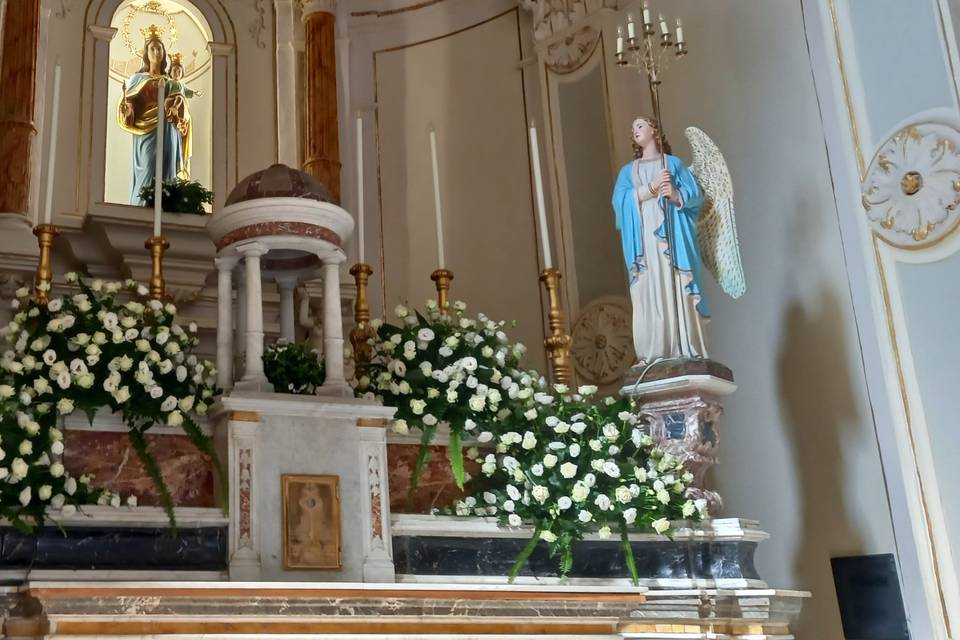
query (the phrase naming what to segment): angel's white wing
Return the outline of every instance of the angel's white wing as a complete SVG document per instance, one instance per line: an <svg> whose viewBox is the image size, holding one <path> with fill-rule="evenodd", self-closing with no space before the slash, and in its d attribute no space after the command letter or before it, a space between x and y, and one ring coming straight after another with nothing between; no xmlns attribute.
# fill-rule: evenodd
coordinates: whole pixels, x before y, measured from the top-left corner
<svg viewBox="0 0 960 640"><path fill-rule="evenodd" d="M734 299L741 297L747 289L740 254L734 209L732 180L725 160L714 142L701 130L695 127L689 127L684 131L693 151L693 162L690 168L704 194L698 222L697 234L703 262L715 277L723 290Z"/></svg>

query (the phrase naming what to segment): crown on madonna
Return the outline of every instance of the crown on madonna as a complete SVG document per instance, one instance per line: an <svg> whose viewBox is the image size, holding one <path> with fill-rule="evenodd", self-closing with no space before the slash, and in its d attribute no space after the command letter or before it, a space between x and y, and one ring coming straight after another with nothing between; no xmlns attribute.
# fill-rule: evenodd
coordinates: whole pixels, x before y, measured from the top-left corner
<svg viewBox="0 0 960 640"><path fill-rule="evenodd" d="M175 53L171 53L169 57L170 57L171 65L176 65L183 66L183 54L179 52Z"/></svg>
<svg viewBox="0 0 960 640"><path fill-rule="evenodd" d="M162 37L164 32L164 28L155 24L150 24L149 26L139 29L144 38L144 42L148 42L154 40L162 41Z"/></svg>

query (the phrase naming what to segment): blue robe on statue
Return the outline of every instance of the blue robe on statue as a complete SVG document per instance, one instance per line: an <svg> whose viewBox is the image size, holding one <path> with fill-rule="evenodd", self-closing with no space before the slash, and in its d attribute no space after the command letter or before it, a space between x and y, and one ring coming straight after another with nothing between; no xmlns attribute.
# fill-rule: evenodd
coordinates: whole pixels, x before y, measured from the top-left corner
<svg viewBox="0 0 960 640"><path fill-rule="evenodd" d="M680 206L651 194L648 187L662 169L661 159L635 160L621 168L614 190L612 202L621 239L623 255L629 278L631 298L634 310L634 340L638 361L647 363L664 358L689 357L707 357L700 320L709 317L701 286L701 260L696 232L696 228L702 194L693 175L679 158L667 154L666 162L681 200Z"/></svg>
<svg viewBox="0 0 960 640"><path fill-rule="evenodd" d="M157 108L158 86L161 80L169 84L167 76L152 76L146 72L137 72L132 75L126 84L126 89L119 105L118 120L121 127L133 135L131 164L132 178L130 197L130 204L137 206L145 206L145 202L140 196L141 189L155 180L158 112ZM165 118L163 129L164 133L164 148L162 174L162 180L165 182L177 179L178 167L183 163L183 153L181 137L174 123Z"/></svg>

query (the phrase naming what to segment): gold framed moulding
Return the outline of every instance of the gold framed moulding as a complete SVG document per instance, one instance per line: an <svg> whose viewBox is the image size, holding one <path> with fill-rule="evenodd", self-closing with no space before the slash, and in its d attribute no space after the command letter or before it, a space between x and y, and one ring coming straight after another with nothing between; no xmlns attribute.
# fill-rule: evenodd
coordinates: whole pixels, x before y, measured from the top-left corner
<svg viewBox="0 0 960 640"><path fill-rule="evenodd" d="M341 517L339 477L331 475L304 475L282 474L283 538L283 567L288 570L341 570Z"/></svg>

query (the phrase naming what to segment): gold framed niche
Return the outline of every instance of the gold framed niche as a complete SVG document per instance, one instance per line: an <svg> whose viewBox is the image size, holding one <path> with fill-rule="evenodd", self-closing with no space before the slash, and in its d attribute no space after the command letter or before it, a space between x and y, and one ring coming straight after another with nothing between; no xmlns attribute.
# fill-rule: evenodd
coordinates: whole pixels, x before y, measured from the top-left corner
<svg viewBox="0 0 960 640"><path fill-rule="evenodd" d="M282 545L283 566L285 570L342 570L341 535L341 513L339 477L332 475L309 475L281 474L283 518Z"/></svg>

